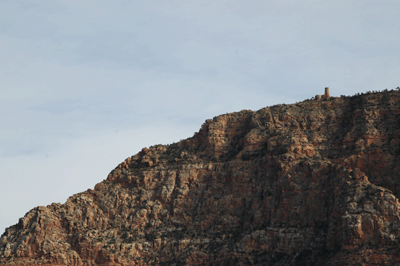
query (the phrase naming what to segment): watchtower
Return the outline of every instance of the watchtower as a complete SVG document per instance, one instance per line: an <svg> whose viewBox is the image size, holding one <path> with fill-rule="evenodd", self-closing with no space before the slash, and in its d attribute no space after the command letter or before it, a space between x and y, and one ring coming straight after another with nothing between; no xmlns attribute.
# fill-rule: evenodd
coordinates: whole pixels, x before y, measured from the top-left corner
<svg viewBox="0 0 400 266"><path fill-rule="evenodd" d="M329 87L325 87L325 94L323 95L316 95L314 99L318 101L321 100L328 100L330 97Z"/></svg>
<svg viewBox="0 0 400 266"><path fill-rule="evenodd" d="M324 95L325 99L329 99L330 97L329 87L325 87L325 94Z"/></svg>

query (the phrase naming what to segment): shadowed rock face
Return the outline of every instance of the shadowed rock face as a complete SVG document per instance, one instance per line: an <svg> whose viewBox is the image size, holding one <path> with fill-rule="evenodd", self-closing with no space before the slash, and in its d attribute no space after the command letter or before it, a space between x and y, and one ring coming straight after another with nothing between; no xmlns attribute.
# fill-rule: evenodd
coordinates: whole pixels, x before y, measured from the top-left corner
<svg viewBox="0 0 400 266"><path fill-rule="evenodd" d="M400 92L388 91L350 97L332 98L320 101L305 101L297 104L268 107L255 112L245 111L218 116L206 121L193 137L168 146L158 145L148 148L127 159L115 168L104 181L96 185L94 189L71 196L65 204L52 204L46 207L40 206L28 212L17 224L6 229L0 240L0 265L32 265L36 263L43 265L371 265L400 264L400 205L398 201L400 194Z"/></svg>

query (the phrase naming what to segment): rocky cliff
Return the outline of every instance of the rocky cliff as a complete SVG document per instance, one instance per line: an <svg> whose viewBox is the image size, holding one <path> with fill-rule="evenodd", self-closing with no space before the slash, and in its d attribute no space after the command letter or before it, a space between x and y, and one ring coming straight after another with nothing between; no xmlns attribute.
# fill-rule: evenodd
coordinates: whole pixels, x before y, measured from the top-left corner
<svg viewBox="0 0 400 266"><path fill-rule="evenodd" d="M94 189L73 195L65 203L37 207L27 213L17 224L6 229L0 240L0 265L268 265L400 265L400 259L400 129L400 91L385 91L346 97L312 100L290 105L278 105L255 111L242 111L219 116L205 122L198 133L192 137L170 145L157 145L143 150L124 161L113 170L104 181L97 184Z"/></svg>

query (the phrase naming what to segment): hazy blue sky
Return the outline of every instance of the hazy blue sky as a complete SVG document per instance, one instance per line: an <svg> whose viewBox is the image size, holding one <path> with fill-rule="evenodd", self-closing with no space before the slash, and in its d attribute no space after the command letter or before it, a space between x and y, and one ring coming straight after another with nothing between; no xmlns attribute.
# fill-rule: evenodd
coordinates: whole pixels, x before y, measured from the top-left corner
<svg viewBox="0 0 400 266"><path fill-rule="evenodd" d="M332 96L349 95L370 90L393 89L400 85L400 0L324 1L318 0L182 1L139 1L117 0L110 1L40 0L0 0L0 234L33 207L64 201L71 195L86 190L104 179L116 165L142 148L157 144L167 144L192 136L206 119L225 113L247 109L257 110L263 107L281 103L292 103L323 93L324 87L330 86Z"/></svg>

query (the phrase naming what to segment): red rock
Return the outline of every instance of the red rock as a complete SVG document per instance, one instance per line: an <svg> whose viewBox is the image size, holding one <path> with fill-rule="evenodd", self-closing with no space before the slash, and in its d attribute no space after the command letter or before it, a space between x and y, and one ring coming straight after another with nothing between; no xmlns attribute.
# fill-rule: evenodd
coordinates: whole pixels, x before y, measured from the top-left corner
<svg viewBox="0 0 400 266"><path fill-rule="evenodd" d="M143 149L137 154L126 159L109 174L106 180L96 185L95 189L73 195L66 203L37 207L27 213L17 224L6 229L0 240L0 265L157 265L170 264L199 265L203 264L256 265L400 265L399 247L400 231L399 179L400 167L400 92L392 91L350 97L326 98L289 105L279 105L265 108L255 112L245 110L208 119L193 137L168 146L158 145Z"/></svg>

